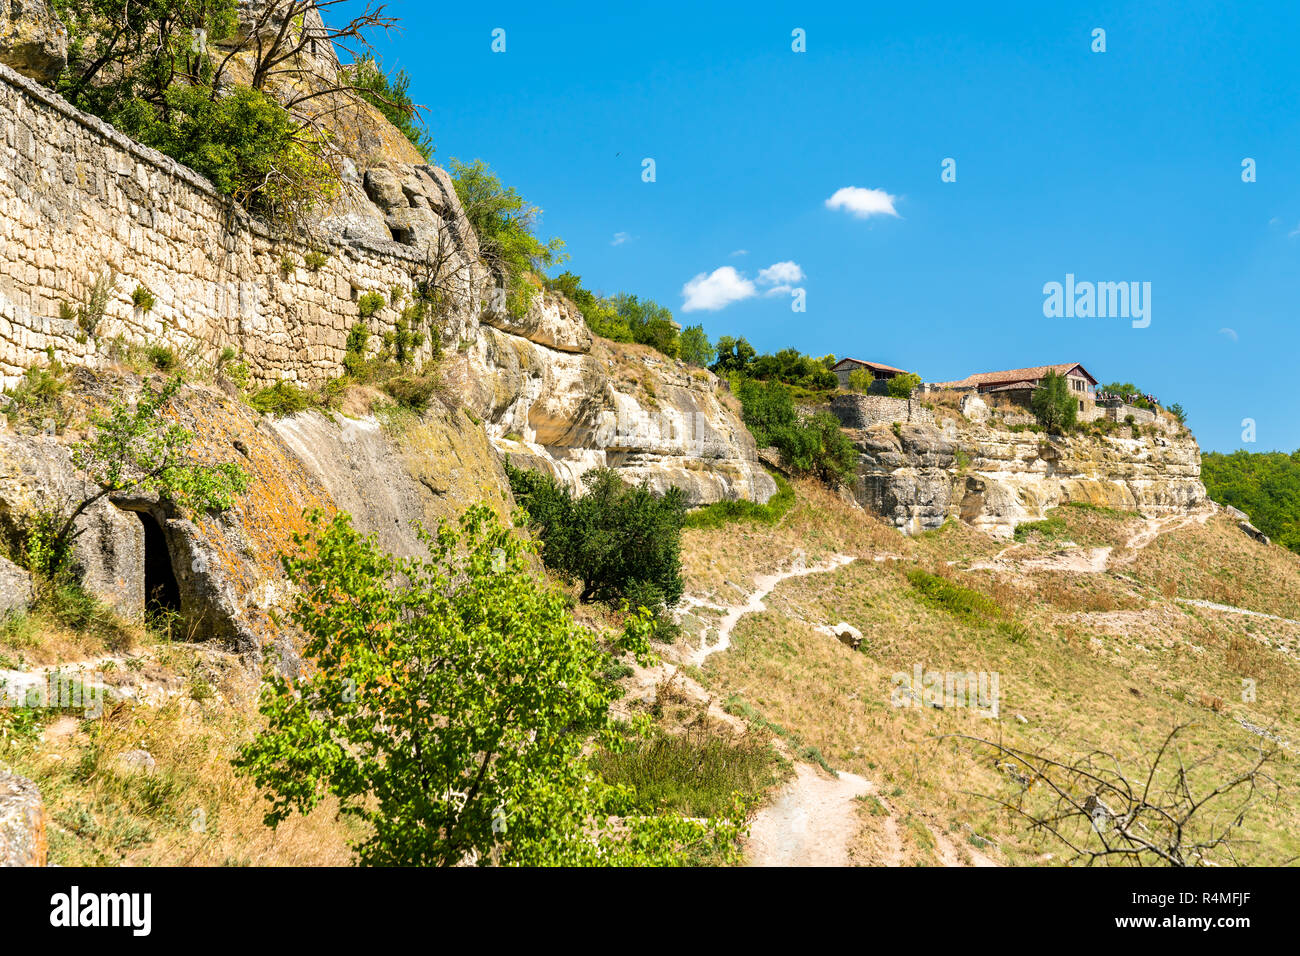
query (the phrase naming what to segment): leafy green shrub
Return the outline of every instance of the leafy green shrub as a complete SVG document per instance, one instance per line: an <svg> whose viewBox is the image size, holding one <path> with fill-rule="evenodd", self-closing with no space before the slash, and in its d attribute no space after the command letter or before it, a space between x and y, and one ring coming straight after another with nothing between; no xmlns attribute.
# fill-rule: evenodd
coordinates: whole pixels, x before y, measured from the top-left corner
<svg viewBox="0 0 1300 956"><path fill-rule="evenodd" d="M367 320L383 309L386 303L382 293L370 292L360 296L358 300L358 312L362 321Z"/></svg>
<svg viewBox="0 0 1300 956"><path fill-rule="evenodd" d="M55 361L46 366L33 366L27 369L18 384L4 391L4 395L8 400L2 410L16 421L42 427L46 421L54 422L56 429L65 427L71 415L71 406L67 399L68 385L66 369L60 362Z"/></svg>
<svg viewBox="0 0 1300 956"><path fill-rule="evenodd" d="M742 404L742 417L760 447L775 446L790 469L797 473L815 476L831 487L836 487L847 479L857 468L857 451L844 433L837 418L828 412L819 412L800 420L795 410L789 387L777 381L763 382L741 378L738 387L738 395Z"/></svg>
<svg viewBox="0 0 1300 956"><path fill-rule="evenodd" d="M261 389L248 398L249 404L259 412L276 416L285 416L300 412L319 404L317 398L309 391L288 380L281 380L274 385Z"/></svg>
<svg viewBox="0 0 1300 956"><path fill-rule="evenodd" d="M889 396L896 398L905 399L909 398L915 389L921 385L921 377L915 373L907 373L899 374L887 380L886 389Z"/></svg>
<svg viewBox="0 0 1300 956"><path fill-rule="evenodd" d="M849 375L849 386L851 391L865 394L871 390L875 380L874 374L870 371L866 369L853 369Z"/></svg>
<svg viewBox="0 0 1300 956"><path fill-rule="evenodd" d="M66 321L76 321L83 334L88 337L94 337L106 313L116 279L115 273L110 270L94 281L83 302L74 306L64 302L60 302L60 317Z"/></svg>
<svg viewBox="0 0 1300 956"><path fill-rule="evenodd" d="M137 285L132 294L132 301L134 306L142 312L146 314L150 312L156 303L155 298L149 289L142 285Z"/></svg>
<svg viewBox="0 0 1300 956"><path fill-rule="evenodd" d="M774 524L787 513L794 503L795 497L793 487L780 474L770 473L778 487L778 491L764 505L745 499L719 501L693 511L686 516L685 528L717 528L736 521L750 521L768 525Z"/></svg>
<svg viewBox="0 0 1300 956"><path fill-rule="evenodd" d="M681 576L680 539L686 515L685 494L678 488L670 488L663 496L657 496L645 485L630 487L611 469L596 469L583 476L586 493L577 497L548 475L513 467L507 461L506 470L517 504L525 511L540 540L543 562L562 576L582 582L581 601L601 600L612 602L628 599L657 602L647 607L656 612L679 602L684 586Z"/></svg>
<svg viewBox="0 0 1300 956"><path fill-rule="evenodd" d="M328 256L324 253L317 251L311 251L304 256L304 266L310 271L314 273L319 271L328 261Z"/></svg>
<svg viewBox="0 0 1300 956"><path fill-rule="evenodd" d="M468 164L452 158L450 165L456 192L479 241L481 257L506 292L506 308L513 315L522 316L536 290L527 277L530 272L541 272L563 260L563 241L555 238L543 243L533 233L540 210L529 204L512 188L504 187L497 176L480 159Z"/></svg>
<svg viewBox="0 0 1300 956"><path fill-rule="evenodd" d="M340 812L365 824L354 850L363 865L457 865L470 861L520 865L616 865L676 863L701 842L733 847L739 819L695 821L670 813L646 813L627 786L608 784L597 775L586 752L593 737L618 747L619 734L608 711L616 690L601 678L610 660L592 632L572 621L563 595L539 585L530 568L524 544L484 506L474 506L453 526L445 523L425 540L429 554L422 561L394 558L354 530L345 514L325 524L321 514L309 515L310 534L295 537L300 555L284 558L285 573L297 590L290 616L303 635L304 676L290 679L269 668L261 708L267 728L241 749L234 765L266 791L271 804L264 820L273 828L296 812L308 812L330 794L338 800ZM617 644L645 660L644 617L636 616ZM604 825L610 816L620 817L619 827Z"/></svg>
<svg viewBox="0 0 1300 956"><path fill-rule="evenodd" d="M318 204L332 200L340 190L338 176L323 156L323 145L279 104L257 90L236 85L218 96L200 86L177 83L167 89L158 105L137 96L126 102L111 120L131 137L168 155L207 177L219 191L232 197L249 210L275 220L293 221Z"/></svg>
<svg viewBox="0 0 1300 956"><path fill-rule="evenodd" d="M163 344L156 344L148 347L145 351L146 358L155 369L162 371L172 371L177 369L181 363L176 351L171 347Z"/></svg>

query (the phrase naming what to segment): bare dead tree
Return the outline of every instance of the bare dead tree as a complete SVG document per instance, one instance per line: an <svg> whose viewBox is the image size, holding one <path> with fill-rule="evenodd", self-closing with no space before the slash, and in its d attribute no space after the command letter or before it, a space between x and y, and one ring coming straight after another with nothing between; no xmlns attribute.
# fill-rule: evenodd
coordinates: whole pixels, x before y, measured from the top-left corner
<svg viewBox="0 0 1300 956"><path fill-rule="evenodd" d="M283 102L291 110L309 100L353 89L345 73L334 77L323 76L319 66L319 57L341 50L355 61L364 52L374 54L370 36L376 31L386 32L398 24L397 18L385 15L385 5L368 2L361 12L335 25L326 22L326 12L350 0L264 0L241 26L217 67L214 86L219 86L230 64L239 56L247 54L250 61L250 87L263 92L273 80L301 81Z"/></svg>
<svg viewBox="0 0 1300 956"><path fill-rule="evenodd" d="M1264 768L1277 757L1277 749L1259 749L1248 768L1198 795L1192 782L1209 764L1209 755L1187 762L1178 739L1192 724L1174 726L1146 767L1133 775L1126 772L1118 755L1098 749L1068 762L982 738L959 734L945 736L970 742L1018 791L1011 795L974 794L1029 822L1031 829L1047 832L1071 851L1070 863L1140 866L1159 865L1175 867L1245 863L1240 854L1253 843L1241 834L1248 810L1262 797L1275 799L1281 788Z"/></svg>

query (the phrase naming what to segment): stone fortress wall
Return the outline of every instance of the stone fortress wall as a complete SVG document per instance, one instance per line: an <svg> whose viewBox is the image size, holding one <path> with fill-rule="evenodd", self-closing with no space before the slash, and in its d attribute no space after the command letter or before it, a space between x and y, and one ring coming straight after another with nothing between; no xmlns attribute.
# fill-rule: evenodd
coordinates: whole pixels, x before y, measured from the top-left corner
<svg viewBox="0 0 1300 956"><path fill-rule="evenodd" d="M917 399L904 399L881 395L852 393L835 395L829 407L845 428L867 428L876 423L908 422L934 425L935 415Z"/></svg>
<svg viewBox="0 0 1300 956"><path fill-rule="evenodd" d="M338 373L349 329L358 320L358 297L376 291L389 298L396 287L409 291L424 257L412 246L370 237L319 236L307 242L277 236L222 195L201 176L80 111L49 90L0 63L0 353L0 379L6 388L16 382L26 368L45 360L50 350L61 360L94 367L104 363L113 337L144 345L164 344L212 362L227 345L239 350L257 383L284 379L313 384ZM111 274L115 279L105 318L91 337L74 318L61 318L61 302L73 307L84 301L96 279ZM430 166L413 170L419 201L432 209L458 207L447 174ZM157 299L148 313L134 305L131 295L141 285ZM314 250L328 257L316 272L304 267L304 258Z"/></svg>

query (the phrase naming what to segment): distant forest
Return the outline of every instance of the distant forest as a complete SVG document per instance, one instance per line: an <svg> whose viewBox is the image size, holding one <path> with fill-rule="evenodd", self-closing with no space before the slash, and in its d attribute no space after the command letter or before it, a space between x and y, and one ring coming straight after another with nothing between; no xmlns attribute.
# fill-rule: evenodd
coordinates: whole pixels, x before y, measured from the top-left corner
<svg viewBox="0 0 1300 956"><path fill-rule="evenodd" d="M1300 449L1290 455L1281 452L1253 453L1239 450L1229 455L1218 453L1202 454L1202 479L1211 498L1223 504L1234 506L1249 515L1252 523L1276 542L1300 554Z"/></svg>

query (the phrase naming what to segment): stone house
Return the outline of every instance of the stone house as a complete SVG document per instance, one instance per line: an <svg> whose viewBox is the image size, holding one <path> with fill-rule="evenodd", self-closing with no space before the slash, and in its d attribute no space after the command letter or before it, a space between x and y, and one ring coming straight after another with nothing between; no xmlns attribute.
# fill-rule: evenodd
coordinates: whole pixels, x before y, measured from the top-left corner
<svg viewBox="0 0 1300 956"><path fill-rule="evenodd" d="M1002 400L1028 408L1031 395L1050 370L1066 378L1071 392L1077 402L1078 418L1085 422L1098 417L1095 391L1098 381L1079 362L972 374L963 380L939 383L929 386L934 389L963 390L986 396L995 401Z"/></svg>
<svg viewBox="0 0 1300 956"><path fill-rule="evenodd" d="M848 389L850 385L850 376L853 371L864 370L870 372L873 377L873 385L878 382L883 383L899 375L910 374L905 370L880 363L846 357L838 361L831 369L836 375L841 388Z"/></svg>

